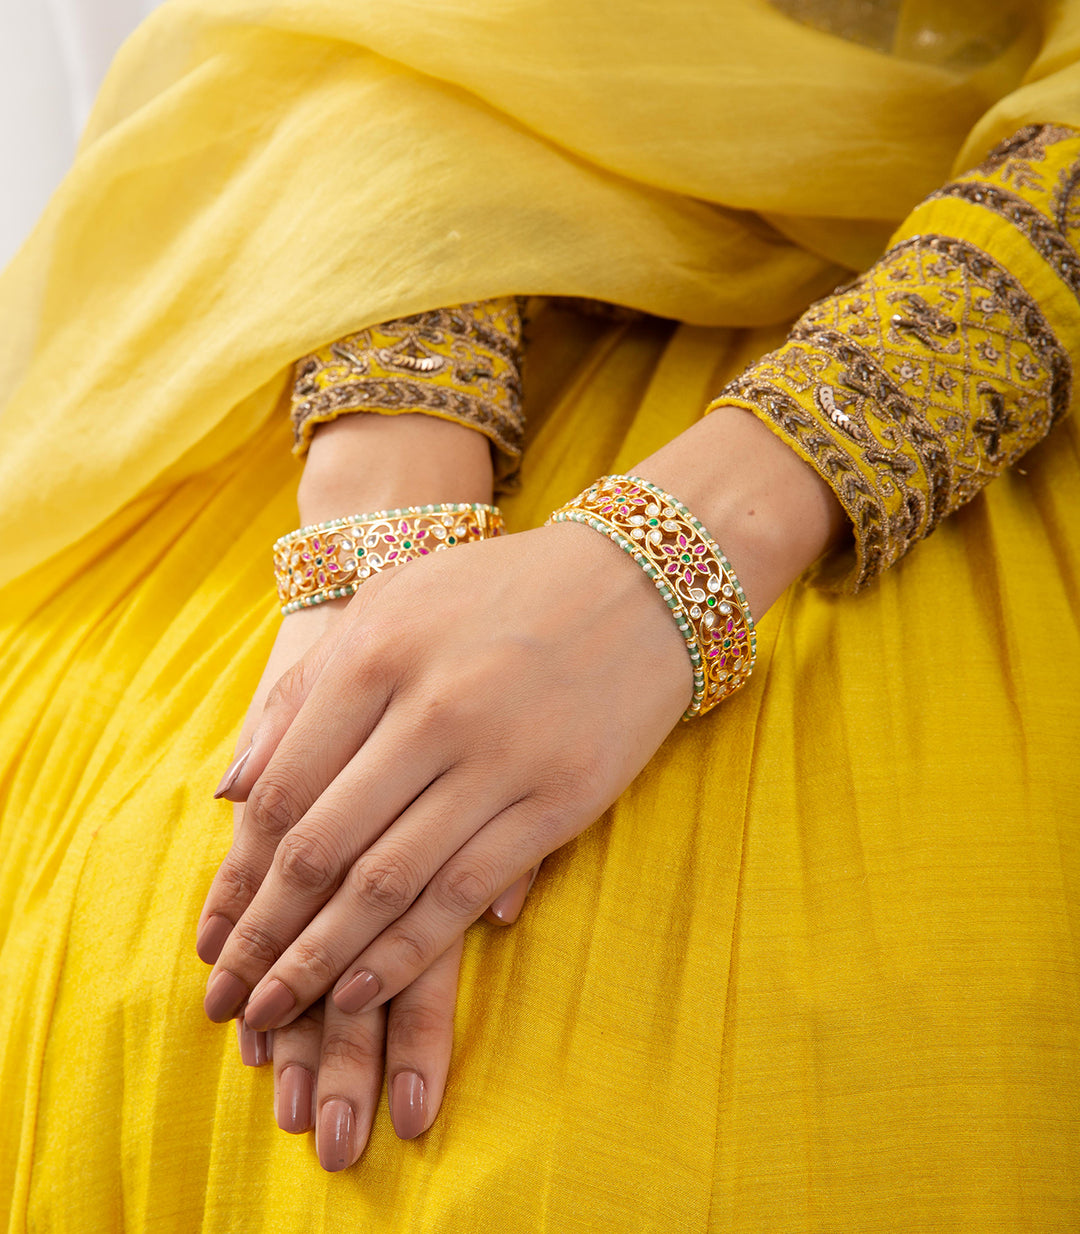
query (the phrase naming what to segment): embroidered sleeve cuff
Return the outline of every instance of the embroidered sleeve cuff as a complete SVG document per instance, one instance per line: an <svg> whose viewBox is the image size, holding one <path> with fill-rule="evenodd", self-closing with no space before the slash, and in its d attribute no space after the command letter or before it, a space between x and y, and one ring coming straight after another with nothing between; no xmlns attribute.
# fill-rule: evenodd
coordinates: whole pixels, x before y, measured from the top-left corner
<svg viewBox="0 0 1080 1234"><path fill-rule="evenodd" d="M800 319L786 343L730 384L708 409L737 405L756 413L830 484L852 520L855 560L838 561L824 575L855 591L897 561L917 541L1039 441L1070 406L1071 352L1080 342L1080 255L1080 133L1046 125L1023 132L993 153L981 167L934 194L911 215L880 262L855 282L815 305Z"/></svg>
<svg viewBox="0 0 1080 1234"><path fill-rule="evenodd" d="M297 455L305 454L316 426L348 413L365 412L390 415L416 412L433 415L481 431L494 446L497 484L504 489L512 482L521 457L524 423L521 401L522 322L519 301L510 296L430 311L380 324L347 336L302 358L296 365L291 408Z"/></svg>

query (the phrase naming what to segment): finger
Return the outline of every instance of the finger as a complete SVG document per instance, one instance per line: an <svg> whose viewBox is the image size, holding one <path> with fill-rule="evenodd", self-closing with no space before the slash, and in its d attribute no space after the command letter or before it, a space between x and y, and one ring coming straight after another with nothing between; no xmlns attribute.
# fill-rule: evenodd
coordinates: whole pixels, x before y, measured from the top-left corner
<svg viewBox="0 0 1080 1234"><path fill-rule="evenodd" d="M268 872L225 942L207 984L206 1015L218 1022L233 1017L264 977L337 891L353 864L395 819L401 817L443 769L444 753L423 742L420 732L392 724L379 725L355 767L336 779L302 821L281 839ZM364 863L362 881L353 880L349 903L358 906L366 894L364 923L371 921L370 931L349 943L333 940L336 952L328 957L314 945L301 944L290 957L272 990L260 989L260 1028L277 1027L326 992L349 960L419 893L429 873L457 847L461 840L442 852L430 870L388 872L375 862ZM333 921L341 924L342 914L337 910ZM409 900L399 901L412 888ZM478 827L489 815L474 822Z"/></svg>
<svg viewBox="0 0 1080 1234"><path fill-rule="evenodd" d="M319 1002L291 1024L273 1034L274 1073L275 1079L274 1110L277 1125L284 1131L294 1135L306 1132L314 1126L315 1112L315 1086L320 1056L324 1016L323 1003Z"/></svg>
<svg viewBox="0 0 1080 1234"><path fill-rule="evenodd" d="M391 1119L398 1137L404 1140L413 1139L428 1129L436 1118L443 1098L452 1050L454 1014L463 939L459 939L422 974L391 1001L388 1012L386 1055L386 1071Z"/></svg>
<svg viewBox="0 0 1080 1234"><path fill-rule="evenodd" d="M271 1050L269 1036L266 1032L257 1032L250 1029L241 1020L237 1020L237 1027L238 1043L242 1062L245 1066L256 1067L265 1065L271 1061Z"/></svg>
<svg viewBox="0 0 1080 1234"><path fill-rule="evenodd" d="M234 846L217 872L197 923L196 952L204 963L215 964L230 932L252 896L262 873L256 864L245 866L235 847L241 834L243 811L236 803L245 800L251 787L264 769L322 670L334 644L331 628L324 634L293 667L278 679L276 685L268 686L270 702L264 710L259 727L242 735L240 752L223 777L215 796L232 801L240 817L234 825ZM298 620L311 612L291 614L289 619Z"/></svg>
<svg viewBox="0 0 1080 1234"><path fill-rule="evenodd" d="M226 770L214 793L215 799L225 799L235 803L244 801L321 674L337 642L338 632L331 624L304 652L297 661L271 682L260 682L255 700L257 706L260 695L264 695L261 713L255 725L245 724L247 742L242 737L234 760ZM293 622L319 620L324 625L329 614L308 610L302 613L291 614L284 620Z"/></svg>
<svg viewBox="0 0 1080 1234"><path fill-rule="evenodd" d="M545 850L556 848L562 820L530 798L514 804L484 829L483 833L466 844L439 870L409 910L385 930L361 953L334 987L331 1003L346 1010L367 1011L379 1006L408 985L454 942L500 893L524 873L509 863L523 859L535 862L535 847L551 835Z"/></svg>
<svg viewBox="0 0 1080 1234"><path fill-rule="evenodd" d="M320 1163L325 1170L335 1172L347 1168L358 1159L368 1140L380 1096L383 1078L386 1013L384 1009L358 1015L346 1015L327 1002L325 1009L317 1083L316 1146Z"/></svg>
<svg viewBox="0 0 1080 1234"><path fill-rule="evenodd" d="M335 892L316 915L301 923L294 936L252 993L244 1013L249 1027L265 1030L280 1025L327 992L348 965L388 924L407 910L439 868L505 804L484 781L485 771L459 765L433 783L404 811L380 839L358 855ZM249 930L248 918L255 918L255 927L264 938L282 922L296 923L287 902L296 892L280 894L272 872L234 933L234 939ZM309 831L307 820L284 840L283 847ZM230 968L246 977L253 969ZM236 953L227 948L221 963ZM284 930L274 934L276 944Z"/></svg>
<svg viewBox="0 0 1080 1234"><path fill-rule="evenodd" d="M366 694L366 705L355 703L351 710L344 699L328 702L324 696L310 695L295 719L307 734L323 734L313 749L305 749L287 734L281 741L270 762L248 796L234 842L215 875L201 913L197 949L206 962L217 963L227 940L264 881L281 841L335 779L370 735L389 696L373 687ZM306 867L303 852L287 863L309 889L312 871ZM413 786L412 793L422 790L422 783ZM331 811L336 808L333 800L326 804ZM257 731L254 741L257 746L261 739Z"/></svg>
<svg viewBox="0 0 1080 1234"><path fill-rule="evenodd" d="M483 914L484 920L496 925L509 925L514 923L520 915L527 897L539 872L538 864L503 891Z"/></svg>

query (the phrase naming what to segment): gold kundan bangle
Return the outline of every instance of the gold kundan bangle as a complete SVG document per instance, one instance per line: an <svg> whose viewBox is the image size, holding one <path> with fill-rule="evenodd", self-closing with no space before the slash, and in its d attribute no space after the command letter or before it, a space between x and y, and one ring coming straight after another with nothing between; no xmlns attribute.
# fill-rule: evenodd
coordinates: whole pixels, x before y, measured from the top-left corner
<svg viewBox="0 0 1080 1234"><path fill-rule="evenodd" d="M491 505L458 503L403 508L356 515L300 528L276 541L273 547L276 584L283 615L333 599L353 596L363 581L381 571L459 544L495 537L505 532L501 512Z"/></svg>
<svg viewBox="0 0 1080 1234"><path fill-rule="evenodd" d="M625 474L605 477L551 515L549 522L573 521L595 528L629 554L654 582L686 642L694 677L693 695L683 720L702 715L743 685L750 677L756 656L756 636L748 603L731 565L701 523L674 497L645 480Z"/></svg>

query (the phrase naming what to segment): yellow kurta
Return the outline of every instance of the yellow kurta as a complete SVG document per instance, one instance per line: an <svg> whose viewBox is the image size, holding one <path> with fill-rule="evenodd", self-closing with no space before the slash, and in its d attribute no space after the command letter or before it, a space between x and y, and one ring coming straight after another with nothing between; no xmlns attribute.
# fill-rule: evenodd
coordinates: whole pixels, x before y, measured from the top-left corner
<svg viewBox="0 0 1080 1234"><path fill-rule="evenodd" d="M602 297L694 323L609 323L550 308L533 323L525 399L530 424L520 492L503 504L511 530L531 526L601 473L629 466L695 420L722 385L785 336L785 323L851 265L869 264L891 228L923 194L1027 120L1080 124L1080 7L1069 3L996 45L974 66L893 56L824 35L762 3L667 6L657 26L643 4L458 5L172 3L134 39L107 89L76 170L0 287L6 391L0 425L0 868L0 1201L12 1231L594 1231L1073 1230L1080 1210L1080 978L1077 730L1080 442L1073 418L859 598L793 588L761 622L754 682L710 717L678 728L606 818L547 861L517 926L469 932L448 1098L430 1133L400 1144L383 1109L359 1166L326 1176L307 1137L288 1138L272 1124L270 1074L241 1068L232 1033L205 1021L193 923L232 826L211 797L277 628L267 546L295 523L296 468L281 397L292 359L352 329L420 308L514 292ZM951 4L957 30L994 8Z"/></svg>

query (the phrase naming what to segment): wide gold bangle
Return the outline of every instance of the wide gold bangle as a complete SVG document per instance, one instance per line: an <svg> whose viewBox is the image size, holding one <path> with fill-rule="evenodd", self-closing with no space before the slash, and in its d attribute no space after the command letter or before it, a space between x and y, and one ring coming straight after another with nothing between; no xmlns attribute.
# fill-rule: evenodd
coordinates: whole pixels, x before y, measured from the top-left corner
<svg viewBox="0 0 1080 1234"><path fill-rule="evenodd" d="M678 500L650 482L634 476L614 475L605 477L551 515L549 522L573 521L587 525L606 535L635 560L656 585L686 642L694 677L693 697L682 719L688 720L703 714L743 685L750 677L756 656L756 636L748 602L731 565L701 523Z"/></svg>
<svg viewBox="0 0 1080 1234"><path fill-rule="evenodd" d="M280 538L273 546L275 575L283 615L326 601L353 595L364 580L387 569L447 548L504 534L502 515L496 507L480 504L454 503L387 510L355 515L304 527Z"/></svg>

